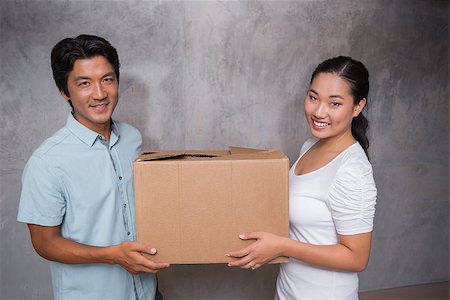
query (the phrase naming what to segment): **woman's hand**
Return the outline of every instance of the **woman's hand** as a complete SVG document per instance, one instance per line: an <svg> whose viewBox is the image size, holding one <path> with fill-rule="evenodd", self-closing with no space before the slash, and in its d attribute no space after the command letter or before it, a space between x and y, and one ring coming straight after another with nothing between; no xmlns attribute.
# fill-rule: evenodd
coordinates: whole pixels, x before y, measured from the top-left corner
<svg viewBox="0 0 450 300"><path fill-rule="evenodd" d="M242 234L238 236L243 240L255 239L256 241L248 246L240 250L228 253L227 256L237 258L238 259L229 263L228 266L233 266L245 269L256 269L277 257L281 256L282 253L283 243L287 238L281 237L270 233L262 232L252 232L250 233Z"/></svg>

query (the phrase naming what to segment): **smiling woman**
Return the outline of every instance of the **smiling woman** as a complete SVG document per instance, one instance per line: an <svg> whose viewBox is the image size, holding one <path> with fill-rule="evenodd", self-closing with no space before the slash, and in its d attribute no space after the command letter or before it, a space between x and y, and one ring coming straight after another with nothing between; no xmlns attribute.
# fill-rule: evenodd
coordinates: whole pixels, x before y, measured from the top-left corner
<svg viewBox="0 0 450 300"><path fill-rule="evenodd" d="M366 133L368 126L368 122L362 112L367 103L369 88L369 74L364 65L360 62L347 57L340 56L332 59L327 60L318 65L312 75L310 91L314 89L314 83L318 81L328 80L322 84L322 87L327 87L328 97L332 100L336 100L329 104L335 106L340 106L346 98L347 106L353 105L352 117L346 117L351 123L351 133L362 147L368 156L368 152L369 142ZM305 102L305 114L306 110L307 101Z"/></svg>
<svg viewBox="0 0 450 300"><path fill-rule="evenodd" d="M314 136L322 139L333 138L338 139L347 134L352 134L348 130L351 126L352 119L360 113L366 102L365 98L360 100L357 104L354 104L353 97L349 84L338 75L331 73L320 73L314 79L312 83L307 97L305 101L305 115Z"/></svg>
<svg viewBox="0 0 450 300"><path fill-rule="evenodd" d="M367 121L361 113L367 102L369 84L367 71L363 64L348 57L338 57L324 61L314 71L304 105L304 112L313 137L306 141L301 150L300 156L290 170L290 239L263 232L254 232L240 235L241 239L255 239L256 241L246 248L228 254L239 259L228 265L254 269L279 256L290 256L289 263L281 265L277 283L276 299L358 299L358 273L366 268L369 257L377 191L367 153L368 142L366 137Z"/></svg>

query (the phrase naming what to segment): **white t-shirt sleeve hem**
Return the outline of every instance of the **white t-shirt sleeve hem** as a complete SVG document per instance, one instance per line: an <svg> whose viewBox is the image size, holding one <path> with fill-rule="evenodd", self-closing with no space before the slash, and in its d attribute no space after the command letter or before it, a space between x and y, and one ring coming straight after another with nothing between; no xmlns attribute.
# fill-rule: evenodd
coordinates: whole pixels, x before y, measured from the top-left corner
<svg viewBox="0 0 450 300"><path fill-rule="evenodd" d="M340 235L354 235L359 234L368 233L373 231L373 226L369 226L365 228L362 227L354 230L337 230L337 233Z"/></svg>

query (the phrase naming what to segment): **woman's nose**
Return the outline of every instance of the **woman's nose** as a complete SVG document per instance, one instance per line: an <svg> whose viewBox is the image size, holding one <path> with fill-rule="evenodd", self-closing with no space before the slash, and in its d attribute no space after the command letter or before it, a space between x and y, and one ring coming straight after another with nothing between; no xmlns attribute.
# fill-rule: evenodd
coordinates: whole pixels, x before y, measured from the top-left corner
<svg viewBox="0 0 450 300"><path fill-rule="evenodd" d="M324 118L326 115L326 108L324 104L323 103L319 103L321 104L317 105L313 113L315 117L320 118Z"/></svg>

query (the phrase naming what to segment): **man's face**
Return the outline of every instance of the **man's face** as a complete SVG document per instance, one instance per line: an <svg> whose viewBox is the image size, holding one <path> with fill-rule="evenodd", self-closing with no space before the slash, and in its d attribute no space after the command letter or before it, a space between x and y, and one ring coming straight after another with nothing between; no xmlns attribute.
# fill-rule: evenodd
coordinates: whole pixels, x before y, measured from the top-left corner
<svg viewBox="0 0 450 300"><path fill-rule="evenodd" d="M110 130L110 122L112 114L118 102L118 82L112 65L102 56L97 56L87 59L79 59L75 61L73 69L69 74L67 81L68 90L70 95L66 95L62 92L63 97L67 100L71 100L74 110L76 120L88 128L102 134L106 134L104 130Z"/></svg>

